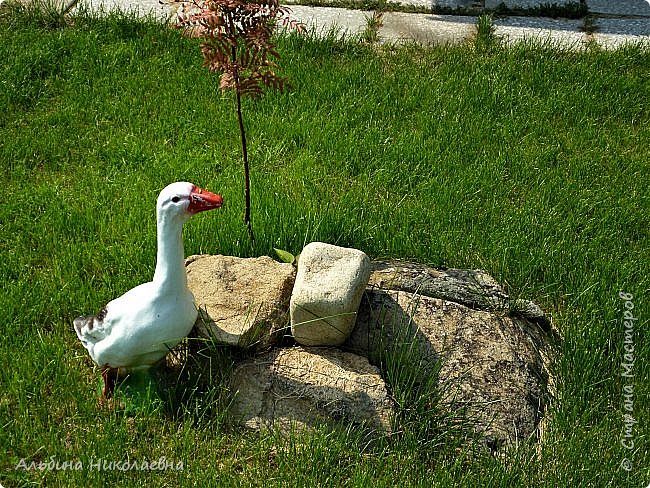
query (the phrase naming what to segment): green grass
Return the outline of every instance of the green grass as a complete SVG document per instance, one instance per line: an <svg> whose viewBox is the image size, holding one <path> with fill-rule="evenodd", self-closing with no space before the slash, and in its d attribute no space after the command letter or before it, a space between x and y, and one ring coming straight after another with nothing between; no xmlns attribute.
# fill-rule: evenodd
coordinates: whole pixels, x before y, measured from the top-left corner
<svg viewBox="0 0 650 488"><path fill-rule="evenodd" d="M218 80L202 69L197 43L155 24L115 15L106 19L78 18L73 27L49 30L9 17L0 22L0 165L3 188L0 209L0 322L4 331L0 347L0 484L9 485L85 486L89 485L150 486L645 486L650 480L647 316L649 280L650 53L633 47L615 51L563 52L547 44L475 50L474 46L380 49L347 41L280 38L281 67L295 89L244 103L252 167L254 246L249 245L243 222L243 181L233 100L219 95ZM208 407L217 400L210 391L191 394L176 416L163 412L129 417L97 409L97 374L70 326L75 315L94 312L107 301L151 277L155 256L154 202L159 189L174 180L190 180L225 196L224 209L197 217L185 227L186 253L219 253L243 256L272 255L274 247L297 253L306 242L317 240L362 249L372 257L408 258L438 266L486 269L513 294L537 301L564 336L554 366L557 390L542 447L522 446L508 461L458 452L454 432L438 433L433 444L405 435L378 447L367 447L354 435L323 433L288 441L231 428ZM161 457L185 464L182 471L15 470L20 460L46 462L53 456L57 461L154 461ZM634 332L635 379L620 377L623 354L623 303L618 290L632 293L639 319ZM621 448L623 385L634 383L635 451ZM634 462L629 473L618 467L625 456Z"/></svg>

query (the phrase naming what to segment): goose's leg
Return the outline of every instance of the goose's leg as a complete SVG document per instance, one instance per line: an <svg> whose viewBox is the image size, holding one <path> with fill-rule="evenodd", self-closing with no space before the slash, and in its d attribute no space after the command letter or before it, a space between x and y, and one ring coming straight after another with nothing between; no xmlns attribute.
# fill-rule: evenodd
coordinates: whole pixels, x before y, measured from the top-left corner
<svg viewBox="0 0 650 488"><path fill-rule="evenodd" d="M117 378L118 370L113 368L108 367L104 367L101 372L104 384L104 386L100 400L102 404L104 399L111 399Z"/></svg>

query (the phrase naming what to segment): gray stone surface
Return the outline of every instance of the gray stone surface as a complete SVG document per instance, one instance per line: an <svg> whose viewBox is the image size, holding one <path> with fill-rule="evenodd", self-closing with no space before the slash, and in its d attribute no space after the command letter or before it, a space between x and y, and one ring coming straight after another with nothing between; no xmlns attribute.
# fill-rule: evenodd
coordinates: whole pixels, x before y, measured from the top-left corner
<svg viewBox="0 0 650 488"><path fill-rule="evenodd" d="M366 28L368 20L372 16L372 12L339 8L323 7L316 7L297 5L291 5L292 14L291 17L304 23L308 31L313 31L316 35L325 36L334 33L339 37L349 37L361 35Z"/></svg>
<svg viewBox="0 0 650 488"><path fill-rule="evenodd" d="M634 16L650 16L650 4L645 0L587 0L588 9L590 13L619 15Z"/></svg>
<svg viewBox="0 0 650 488"><path fill-rule="evenodd" d="M230 414L245 426L252 429L277 428L282 432L325 425L335 426L341 422L344 426L351 424L374 431L390 431L394 407L378 369L370 364L367 359L335 349L294 347L276 350L242 363L236 367L232 375L231 388L236 394L231 406Z"/></svg>
<svg viewBox="0 0 650 488"><path fill-rule="evenodd" d="M484 4L485 8L492 9L496 8L503 2L508 8L523 8L523 9L539 7L544 4L555 4L559 6L563 6L570 3L575 3L579 0L508 0L485 0Z"/></svg>
<svg viewBox="0 0 650 488"><path fill-rule="evenodd" d="M174 17L177 8L177 4L168 3L162 4L157 0L80 0L92 10L107 12L117 10L125 12L132 12L142 16L147 16L152 15L156 18L162 21L166 21Z"/></svg>
<svg viewBox="0 0 650 488"><path fill-rule="evenodd" d="M396 2L401 5L414 7L430 9L432 6L432 1L430 0L399 0Z"/></svg>
<svg viewBox="0 0 650 488"><path fill-rule="evenodd" d="M489 446L497 448L504 443L511 444L539 435L538 425L544 413L548 399L548 376L544 334L538 327L523 319L472 309L456 303L406 292L368 288L360 309L356 328L345 346L351 351L369 357L372 363L382 363L392 354L409 362L412 368L423 371L424 376L437 374L441 408L446 409L452 414L459 411L472 422L476 431L484 435Z"/></svg>
<svg viewBox="0 0 650 488"><path fill-rule="evenodd" d="M649 43L650 5L647 0L587 0L590 13L596 14L596 31L593 38L604 49L613 49L628 43ZM384 25L379 31L379 40L383 43L417 42L422 43L456 43L472 37L474 30L475 17L433 16L429 14L405 14L396 12L384 14ZM572 20L520 17L495 18L496 33L507 44L532 40L548 41L562 49L583 49L588 38L581 31L583 20ZM292 5L293 18L306 24L308 29L322 37L333 33L340 37L359 37L367 28L373 12L338 8ZM141 15L152 14L161 20L174 20L179 3L160 4L156 0L90 0L91 9L107 11L117 9L136 12ZM450 7L469 7L482 6L482 2L469 0L402 0L402 4L423 7L429 7L434 5ZM550 2L538 2L534 0L506 0L510 6L528 7ZM501 0L485 0L485 6L497 5ZM566 0L559 0L553 3L566 4ZM62 3L66 0L52 0Z"/></svg>
<svg viewBox="0 0 650 488"><path fill-rule="evenodd" d="M464 16L420 14L394 12L385 12L382 19L382 25L379 29L379 42L387 44L394 43L415 42L424 44L443 43L460 43L472 38L476 31L476 17ZM496 33L508 46L520 42L536 41L547 42L561 49L583 49L588 38L583 31L583 19L555 19L539 17L510 17L494 19ZM325 34L333 30L348 36L357 36L364 32L372 12L353 11L342 9L322 7L306 7L295 5L293 16L321 35ZM634 42L649 42L648 23L643 19L619 19L599 18L596 25L603 27L596 32L595 39L604 49L616 48L625 43ZM421 0L407 0L408 3L420 5Z"/></svg>
<svg viewBox="0 0 650 488"><path fill-rule="evenodd" d="M361 251L320 242L310 242L300 254L294 288L291 296L290 309L292 335L298 343L309 346L333 346L343 344L353 329L359 304L370 274L370 261L367 255Z"/></svg>
<svg viewBox="0 0 650 488"><path fill-rule="evenodd" d="M532 41L548 42L555 46L565 49L582 49L587 38L582 30L583 20L561 19L554 19L539 17L507 17L494 20L496 35L502 38L506 44L511 45L519 42Z"/></svg>
<svg viewBox="0 0 650 488"><path fill-rule="evenodd" d="M650 19L628 19L606 18L598 18L595 22L595 31L593 35L594 40L600 45L609 49L615 49L626 44L637 43L650 47Z"/></svg>
<svg viewBox="0 0 650 488"><path fill-rule="evenodd" d="M447 16L393 12L387 12L382 16L383 24L379 30L379 38L381 43L391 43L414 42L425 44L453 44L463 42L474 35L476 31L476 18L464 16Z"/></svg>
<svg viewBox="0 0 650 488"><path fill-rule="evenodd" d="M514 299L510 297L496 280L482 270L471 270L448 268L444 270L431 268L421 264L398 261L373 261L371 265L372 272L369 279L368 286L382 289L399 290L455 302L475 309L502 313L515 314L537 323L545 329L550 328L550 322L538 305L531 301L520 298Z"/></svg>
<svg viewBox="0 0 650 488"><path fill-rule="evenodd" d="M295 269L291 264L279 263L267 256L256 258L242 258L219 255L189 256L186 261L188 286L194 295L196 304L200 312L196 327L199 334L204 337L211 338L220 343L246 348L266 349L274 344L284 332L289 322L289 301L295 277Z"/></svg>
<svg viewBox="0 0 650 488"><path fill-rule="evenodd" d="M481 6L481 1L479 0L431 0L429 4L430 6L434 6L452 8L461 8L476 7Z"/></svg>

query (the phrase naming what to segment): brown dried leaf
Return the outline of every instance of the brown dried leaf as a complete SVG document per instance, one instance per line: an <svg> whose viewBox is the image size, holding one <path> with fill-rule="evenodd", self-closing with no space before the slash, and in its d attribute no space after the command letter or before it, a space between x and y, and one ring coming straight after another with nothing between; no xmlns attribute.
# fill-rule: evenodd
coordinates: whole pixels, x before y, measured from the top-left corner
<svg viewBox="0 0 650 488"><path fill-rule="evenodd" d="M222 92L224 92L227 90L236 88L235 87L235 80L233 76L230 72L223 72L220 78L220 85L219 87Z"/></svg>
<svg viewBox="0 0 650 488"><path fill-rule="evenodd" d="M287 86L285 78L277 76L274 71L275 65L268 58L280 58L273 42L273 35L279 22L286 27L302 30L304 26L290 18L290 8L280 5L278 0L191 0L182 2L176 26L187 30L191 28L193 35L203 37L206 41L200 46L205 66L212 72L220 74L220 90L236 89L240 94L258 96L262 94L264 87L281 90Z"/></svg>

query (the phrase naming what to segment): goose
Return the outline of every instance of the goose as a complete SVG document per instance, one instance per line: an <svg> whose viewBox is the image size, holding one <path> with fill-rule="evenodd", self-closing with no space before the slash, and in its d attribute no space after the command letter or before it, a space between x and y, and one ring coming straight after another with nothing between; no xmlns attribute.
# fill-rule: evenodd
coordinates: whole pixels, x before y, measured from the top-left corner
<svg viewBox="0 0 650 488"><path fill-rule="evenodd" d="M76 317L73 323L76 334L94 362L100 367L104 385L99 403L111 397L119 374L129 371L144 371L159 361L190 332L198 315L193 296L187 285L182 234L182 226L196 213L219 208L223 205L223 198L188 182L176 182L165 187L159 194L156 207L157 225L157 256L155 270L152 281L139 285L107 304L96 315Z"/></svg>

